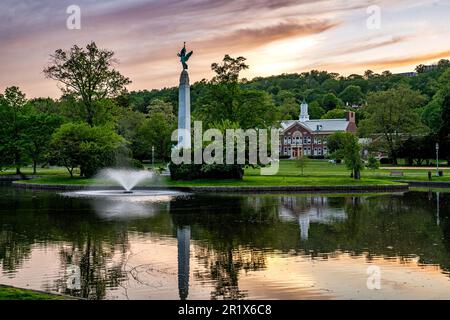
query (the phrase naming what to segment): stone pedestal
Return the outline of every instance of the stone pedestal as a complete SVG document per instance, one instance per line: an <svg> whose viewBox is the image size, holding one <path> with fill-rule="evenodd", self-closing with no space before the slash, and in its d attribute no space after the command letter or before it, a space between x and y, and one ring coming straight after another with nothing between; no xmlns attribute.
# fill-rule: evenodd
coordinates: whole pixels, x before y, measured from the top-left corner
<svg viewBox="0 0 450 320"><path fill-rule="evenodd" d="M180 79L179 94L179 101L178 138L178 148L191 149L191 103L190 90L189 75L186 69L182 71Z"/></svg>

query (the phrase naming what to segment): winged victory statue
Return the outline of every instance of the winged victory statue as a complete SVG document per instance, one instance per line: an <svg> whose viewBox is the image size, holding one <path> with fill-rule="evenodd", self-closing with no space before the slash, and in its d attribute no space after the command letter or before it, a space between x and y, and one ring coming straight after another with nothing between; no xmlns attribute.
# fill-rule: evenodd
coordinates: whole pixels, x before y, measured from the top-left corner
<svg viewBox="0 0 450 320"><path fill-rule="evenodd" d="M186 43L185 41L184 46L180 53L178 53L178 57L180 57L180 60L183 66L183 70L187 70L188 68L188 67L187 63L191 56L192 56L193 52L194 51L187 53L186 47Z"/></svg>

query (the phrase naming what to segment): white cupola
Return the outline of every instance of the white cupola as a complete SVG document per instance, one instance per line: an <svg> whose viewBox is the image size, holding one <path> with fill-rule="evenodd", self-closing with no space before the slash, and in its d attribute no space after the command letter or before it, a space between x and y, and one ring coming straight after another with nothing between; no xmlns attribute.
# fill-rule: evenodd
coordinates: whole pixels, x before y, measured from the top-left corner
<svg viewBox="0 0 450 320"><path fill-rule="evenodd" d="M308 105L306 101L304 100L301 105L301 107L300 122L306 122L310 120L310 117L308 111L309 106Z"/></svg>

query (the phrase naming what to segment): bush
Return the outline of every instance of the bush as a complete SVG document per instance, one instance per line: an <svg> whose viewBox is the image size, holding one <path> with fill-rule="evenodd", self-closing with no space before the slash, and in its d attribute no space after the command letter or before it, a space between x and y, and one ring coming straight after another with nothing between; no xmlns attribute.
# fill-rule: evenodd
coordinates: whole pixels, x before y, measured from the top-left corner
<svg viewBox="0 0 450 320"><path fill-rule="evenodd" d="M370 169L374 170L379 169L380 165L380 162L374 157L370 157L368 160L367 167Z"/></svg>
<svg viewBox="0 0 450 320"><path fill-rule="evenodd" d="M204 164L200 165L194 164L185 164L177 165L173 163L170 163L169 168L171 175L171 180L185 180L189 181L199 179L237 179L241 180L244 175L244 167L241 165L208 165Z"/></svg>
<svg viewBox="0 0 450 320"><path fill-rule="evenodd" d="M393 160L389 158L382 158L380 161L381 164L384 165L388 165L393 164Z"/></svg>

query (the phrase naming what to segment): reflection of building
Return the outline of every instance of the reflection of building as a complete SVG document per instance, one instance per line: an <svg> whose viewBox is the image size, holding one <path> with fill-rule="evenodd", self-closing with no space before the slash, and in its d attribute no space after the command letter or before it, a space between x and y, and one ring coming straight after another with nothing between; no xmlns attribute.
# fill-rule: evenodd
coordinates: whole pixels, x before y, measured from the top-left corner
<svg viewBox="0 0 450 320"><path fill-rule="evenodd" d="M186 300L189 294L189 287L190 265L190 245L191 231L189 226L184 227L179 227L177 231L178 247L178 281L180 300Z"/></svg>
<svg viewBox="0 0 450 320"><path fill-rule="evenodd" d="M306 241L309 237L310 223L331 224L337 221L342 221L348 219L345 210L341 208L333 208L328 205L329 198L323 197L281 197L280 200L281 203L280 218L286 221L297 221L300 227L301 239Z"/></svg>
<svg viewBox="0 0 450 320"><path fill-rule="evenodd" d="M355 112L347 112L345 119L332 119L310 120L307 103L303 102L301 106L301 112L299 120L282 121L281 125L280 144L280 155L287 156L294 158L301 156L324 156L328 154L327 142L327 138L337 132L350 132L355 133L357 130Z"/></svg>

